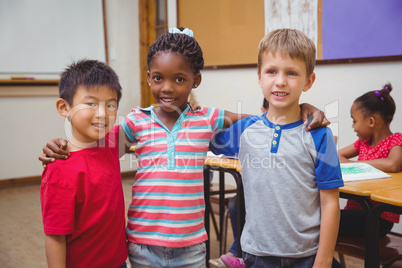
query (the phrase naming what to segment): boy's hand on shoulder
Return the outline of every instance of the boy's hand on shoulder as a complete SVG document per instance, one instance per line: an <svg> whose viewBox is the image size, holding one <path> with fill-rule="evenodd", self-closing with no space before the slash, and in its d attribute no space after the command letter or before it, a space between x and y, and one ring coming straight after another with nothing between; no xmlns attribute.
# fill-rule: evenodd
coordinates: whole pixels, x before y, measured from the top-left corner
<svg viewBox="0 0 402 268"><path fill-rule="evenodd" d="M43 167L45 168L47 164L55 161L55 159L66 159L69 157L69 153L66 150L68 142L64 139L58 138L59 139L54 139L48 142L47 143L45 147L43 149L43 154L41 154L38 158L42 163Z"/></svg>
<svg viewBox="0 0 402 268"><path fill-rule="evenodd" d="M330 123L325 116L324 112L320 110L314 106L307 103L300 104L302 120L306 126L307 131L315 128L328 126ZM308 123L308 117L309 117L311 116L313 117L309 125L307 125Z"/></svg>

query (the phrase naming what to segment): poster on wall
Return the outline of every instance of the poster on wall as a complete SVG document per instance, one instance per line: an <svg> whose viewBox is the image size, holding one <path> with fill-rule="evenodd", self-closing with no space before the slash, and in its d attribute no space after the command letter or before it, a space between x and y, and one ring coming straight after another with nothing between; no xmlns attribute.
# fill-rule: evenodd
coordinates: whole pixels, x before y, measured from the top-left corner
<svg viewBox="0 0 402 268"><path fill-rule="evenodd" d="M368 0L339 0L335 1L329 0L297 0L291 1L269 0L265 0L264 4L265 14L265 32L267 33L278 28L293 28L302 31L308 35L316 44L318 53L317 58L324 60L396 56L402 56L402 0L384 0L380 1Z"/></svg>
<svg viewBox="0 0 402 268"><path fill-rule="evenodd" d="M317 47L318 43L318 21L317 16L318 12L318 0L295 0L291 1L271 0L265 0L264 10L265 8L265 35L276 29L283 28L288 28L300 30L312 39Z"/></svg>

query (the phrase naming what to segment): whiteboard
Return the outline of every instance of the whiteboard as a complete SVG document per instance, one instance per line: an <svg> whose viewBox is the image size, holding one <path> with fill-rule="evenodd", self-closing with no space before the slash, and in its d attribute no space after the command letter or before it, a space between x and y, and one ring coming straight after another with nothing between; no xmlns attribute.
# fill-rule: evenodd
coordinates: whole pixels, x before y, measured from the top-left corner
<svg viewBox="0 0 402 268"><path fill-rule="evenodd" d="M106 58L102 6L102 0L0 0L0 73L22 74L31 73L49 74L60 73L72 62L84 58L95 59L105 62Z"/></svg>

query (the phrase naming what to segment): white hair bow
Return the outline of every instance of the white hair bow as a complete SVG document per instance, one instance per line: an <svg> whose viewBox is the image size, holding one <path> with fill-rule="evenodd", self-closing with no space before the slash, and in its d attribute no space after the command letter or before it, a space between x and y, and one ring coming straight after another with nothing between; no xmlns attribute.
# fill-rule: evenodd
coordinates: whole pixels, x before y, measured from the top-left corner
<svg viewBox="0 0 402 268"><path fill-rule="evenodd" d="M172 34L176 33L181 34L185 34L191 37L193 37L193 31L188 28L183 29L182 32L180 29L176 28L170 28L169 31L169 33L174 33Z"/></svg>

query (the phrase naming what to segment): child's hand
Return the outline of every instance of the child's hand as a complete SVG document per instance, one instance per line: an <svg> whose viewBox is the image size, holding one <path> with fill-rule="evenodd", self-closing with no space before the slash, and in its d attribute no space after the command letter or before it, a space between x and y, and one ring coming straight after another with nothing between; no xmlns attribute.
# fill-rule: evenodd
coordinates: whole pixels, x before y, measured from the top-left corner
<svg viewBox="0 0 402 268"><path fill-rule="evenodd" d="M48 142L44 148L43 149L43 154L38 157L39 160L42 161L42 164L45 169L46 165L47 164L55 161L55 159L66 159L69 157L69 153L65 150L67 147L67 141L64 139L58 138L60 139L54 139Z"/></svg>
<svg viewBox="0 0 402 268"><path fill-rule="evenodd" d="M189 104L192 111L193 111L203 108L195 101L189 101Z"/></svg>
<svg viewBox="0 0 402 268"><path fill-rule="evenodd" d="M301 109L301 116L305 126L306 124L306 131L320 127L328 126L330 123L325 116L324 112L311 105L307 103L304 103L300 105ZM309 116L313 116L313 117L309 125L307 126L308 121L308 117L311 117Z"/></svg>

